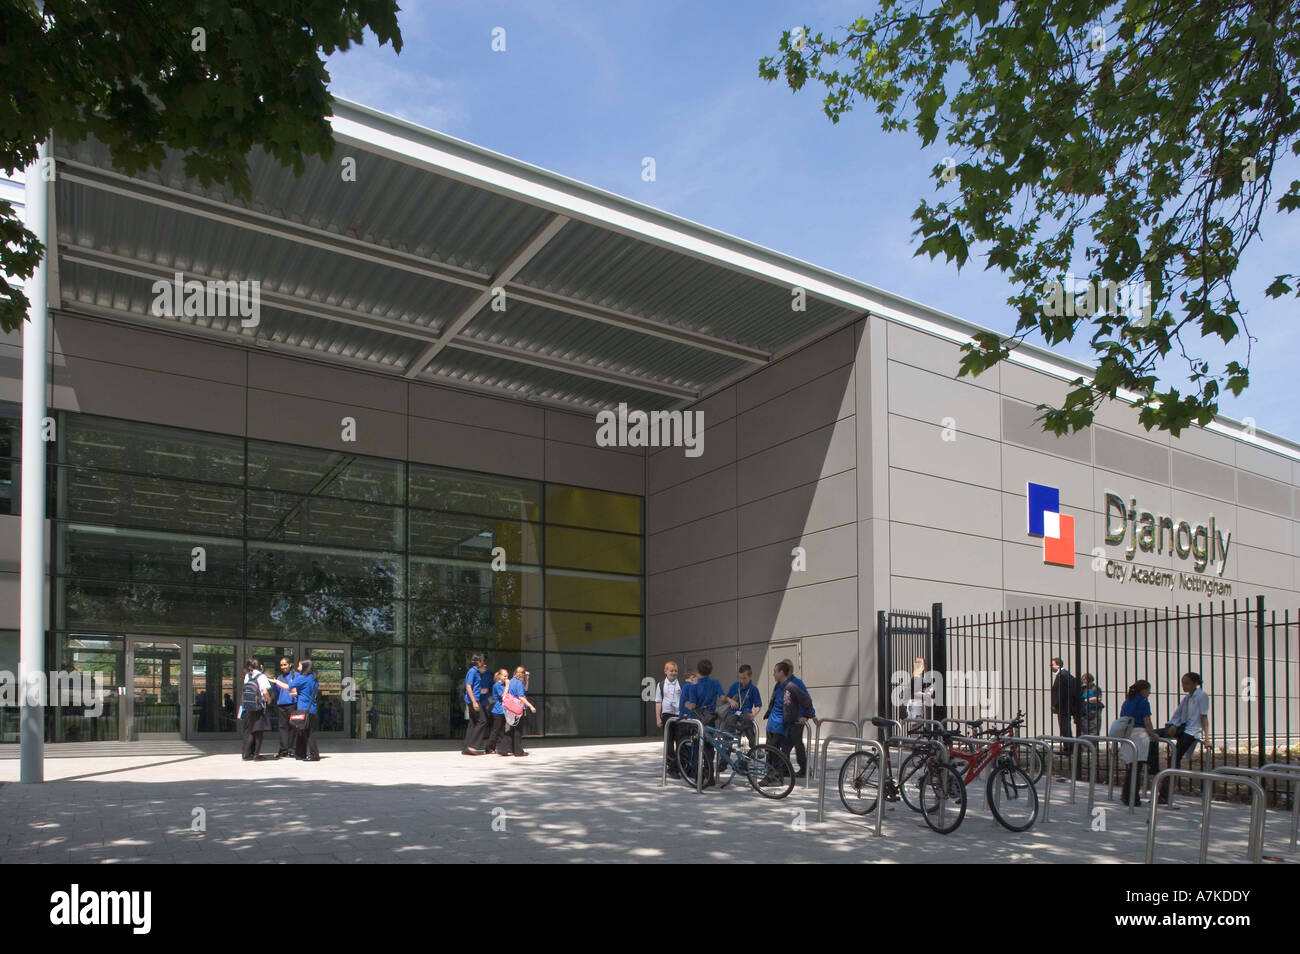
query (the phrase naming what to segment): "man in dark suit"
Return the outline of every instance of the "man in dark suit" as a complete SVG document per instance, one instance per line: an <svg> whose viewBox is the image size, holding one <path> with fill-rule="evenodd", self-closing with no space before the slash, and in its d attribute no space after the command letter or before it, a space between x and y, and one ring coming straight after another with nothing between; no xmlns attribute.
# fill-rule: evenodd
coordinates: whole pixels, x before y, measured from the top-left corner
<svg viewBox="0 0 1300 954"><path fill-rule="evenodd" d="M1053 679L1051 690L1051 707L1058 720L1059 735L1073 738L1072 721L1077 721L1080 709L1080 691L1077 679L1065 668L1061 657L1052 657L1051 664ZM1067 758L1072 757L1072 745L1066 744L1065 753Z"/></svg>

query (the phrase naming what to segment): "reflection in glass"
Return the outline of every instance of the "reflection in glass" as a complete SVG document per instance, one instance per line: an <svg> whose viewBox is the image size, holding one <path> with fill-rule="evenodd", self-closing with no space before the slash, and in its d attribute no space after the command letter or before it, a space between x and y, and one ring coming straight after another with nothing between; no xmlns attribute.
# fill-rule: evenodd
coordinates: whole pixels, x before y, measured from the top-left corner
<svg viewBox="0 0 1300 954"><path fill-rule="evenodd" d="M181 648L178 644L158 642L133 642L133 666L131 687L133 724L132 738L137 739L154 735L164 735L174 739L180 737L180 698L182 674Z"/></svg>
<svg viewBox="0 0 1300 954"><path fill-rule="evenodd" d="M235 646L228 644L192 644L191 649L191 689L192 693L191 714L191 738L196 733L228 733L236 731L236 717L239 701L236 697L236 664L242 677L243 660L236 661Z"/></svg>

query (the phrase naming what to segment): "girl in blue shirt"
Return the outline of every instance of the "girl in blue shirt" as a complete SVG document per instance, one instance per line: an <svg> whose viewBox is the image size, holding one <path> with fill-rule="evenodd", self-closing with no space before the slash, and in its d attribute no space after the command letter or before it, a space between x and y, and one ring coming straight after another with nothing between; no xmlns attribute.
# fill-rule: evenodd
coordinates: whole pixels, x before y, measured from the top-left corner
<svg viewBox="0 0 1300 954"><path fill-rule="evenodd" d="M318 715L317 706L319 691L319 684L313 673L313 666L310 660L299 661L298 668L301 678L295 682L290 690L297 700L297 711L309 713L306 728L298 733L294 751L294 758L309 761L320 761L320 755L313 732L318 728Z"/></svg>
<svg viewBox="0 0 1300 954"><path fill-rule="evenodd" d="M1158 746L1152 740L1156 735L1151 719L1152 712L1148 699L1151 687L1147 680L1138 680L1129 689L1119 714L1121 718L1131 718L1133 725L1130 736L1138 749L1138 756L1128 768L1128 774L1124 784L1125 800L1136 806L1142 805L1137 794L1142 759L1144 755L1150 770L1155 771L1158 767Z"/></svg>
<svg viewBox="0 0 1300 954"><path fill-rule="evenodd" d="M506 729L500 754L521 757L528 755L523 748L523 713L517 715L506 710L504 717ZM536 713L536 709L527 698L526 678L528 674L521 665L515 672L515 676L509 679L505 690L516 697L526 710Z"/></svg>
<svg viewBox="0 0 1300 954"><path fill-rule="evenodd" d="M496 751L505 728L505 712L502 700L507 687L508 677L508 672L504 667L495 672L490 697L492 704L490 711L491 731L489 740L485 753L490 754Z"/></svg>

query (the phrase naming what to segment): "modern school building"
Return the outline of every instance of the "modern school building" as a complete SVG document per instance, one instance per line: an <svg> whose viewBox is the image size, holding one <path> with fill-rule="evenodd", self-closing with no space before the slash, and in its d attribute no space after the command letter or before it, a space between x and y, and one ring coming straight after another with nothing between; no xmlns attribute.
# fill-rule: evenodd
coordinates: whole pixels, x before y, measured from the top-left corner
<svg viewBox="0 0 1300 954"><path fill-rule="evenodd" d="M981 378L956 378L960 344L980 328L882 290L355 104L337 105L335 156L295 177L259 152L251 157L252 197L188 179L175 155L158 171L131 178L114 169L100 144L52 142L49 164L4 187L51 250L31 328L0 339L0 670L19 670L21 603L41 624L46 668L102 673L108 691L101 713L54 703L44 713L49 743L233 737L233 708L245 656L310 658L323 678L322 734L383 739L448 738L464 731L459 687L472 652L532 670L533 734L625 737L654 730L643 687L671 659L688 668L707 655L725 684L738 663L752 664L764 689L773 661L791 657L824 714L860 718L880 708L879 610L943 603L945 614L983 613L1080 600L1086 612L1263 597L1275 608L1300 606L1300 444L1228 419L1172 437L1142 430L1131 407L1107 405L1088 431L1056 439L1037 426L1035 404L1058 400L1084 366L1028 345ZM25 451L47 455L45 515L26 551L44 587L20 584L21 461ZM45 435L21 428L24 373L44 398L28 410ZM18 708L0 709L0 738L18 740Z"/></svg>

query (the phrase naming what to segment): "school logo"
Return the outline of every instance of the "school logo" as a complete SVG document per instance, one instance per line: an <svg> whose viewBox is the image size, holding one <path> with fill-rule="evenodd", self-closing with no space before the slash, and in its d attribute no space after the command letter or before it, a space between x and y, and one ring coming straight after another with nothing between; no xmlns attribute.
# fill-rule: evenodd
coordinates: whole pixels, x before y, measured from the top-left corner
<svg viewBox="0 0 1300 954"><path fill-rule="evenodd" d="M1059 489L1039 484L1027 482L1027 517L1028 535L1043 538L1043 562L1049 564L1070 567L1075 566L1074 517L1060 512Z"/></svg>

